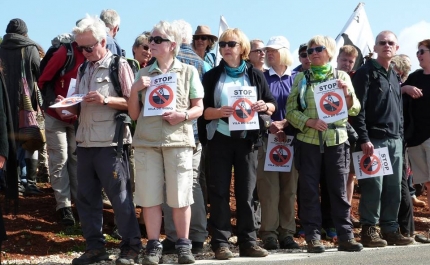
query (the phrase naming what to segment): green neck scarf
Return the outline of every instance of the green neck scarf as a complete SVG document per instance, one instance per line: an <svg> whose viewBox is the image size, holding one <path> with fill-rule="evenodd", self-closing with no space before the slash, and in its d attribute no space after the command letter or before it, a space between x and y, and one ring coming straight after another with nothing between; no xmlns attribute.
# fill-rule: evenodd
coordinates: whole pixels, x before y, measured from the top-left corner
<svg viewBox="0 0 430 265"><path fill-rule="evenodd" d="M322 81L326 79L328 72L329 74L332 70L332 67L330 63L325 64L327 65L319 66L311 65L311 69L313 76L314 81Z"/></svg>

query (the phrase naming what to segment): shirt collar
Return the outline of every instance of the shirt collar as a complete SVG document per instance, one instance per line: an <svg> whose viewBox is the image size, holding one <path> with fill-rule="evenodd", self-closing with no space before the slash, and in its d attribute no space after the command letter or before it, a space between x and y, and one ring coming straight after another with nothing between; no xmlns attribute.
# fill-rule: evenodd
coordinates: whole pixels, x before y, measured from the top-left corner
<svg viewBox="0 0 430 265"><path fill-rule="evenodd" d="M177 72L182 69L182 64L179 60L175 58L172 66L169 70L168 72ZM158 62L157 60L150 66L149 71L150 73L154 72L158 72L162 73L163 72L159 69Z"/></svg>
<svg viewBox="0 0 430 265"><path fill-rule="evenodd" d="M285 76L286 75L291 76L291 72L292 74L290 67L287 67L287 68L283 74L282 75L282 76L279 76L275 71L271 66L269 70L269 74L270 76L274 75L278 75L279 77Z"/></svg>

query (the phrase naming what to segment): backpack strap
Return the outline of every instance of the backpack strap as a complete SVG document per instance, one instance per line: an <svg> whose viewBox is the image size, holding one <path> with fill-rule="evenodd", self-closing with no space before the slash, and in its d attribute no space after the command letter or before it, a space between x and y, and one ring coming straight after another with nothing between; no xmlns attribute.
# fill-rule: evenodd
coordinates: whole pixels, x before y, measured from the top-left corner
<svg viewBox="0 0 430 265"><path fill-rule="evenodd" d="M119 64L121 56L117 55L118 54L113 54L113 57L110 63L109 68L109 74L110 78L115 90L119 97L123 97L123 95L119 80L119 75L118 77L119 71Z"/></svg>
<svg viewBox="0 0 430 265"><path fill-rule="evenodd" d="M62 76L66 73L72 70L75 64L76 59L75 61L74 51L72 45L72 43L66 43L62 44L64 45L67 51L67 56L66 61L60 73L60 76Z"/></svg>

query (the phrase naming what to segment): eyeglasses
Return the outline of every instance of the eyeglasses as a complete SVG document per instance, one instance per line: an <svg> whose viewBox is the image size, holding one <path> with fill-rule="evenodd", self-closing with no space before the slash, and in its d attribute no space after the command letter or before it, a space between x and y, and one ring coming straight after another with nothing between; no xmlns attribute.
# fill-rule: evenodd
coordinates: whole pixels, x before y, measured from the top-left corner
<svg viewBox="0 0 430 265"><path fill-rule="evenodd" d="M377 43L381 46L385 46L387 44L390 46L394 46L395 44L395 42L393 41L380 41Z"/></svg>
<svg viewBox="0 0 430 265"><path fill-rule="evenodd" d="M141 44L140 46L146 51L148 51L150 49L148 45Z"/></svg>
<svg viewBox="0 0 430 265"><path fill-rule="evenodd" d="M228 44L228 47L233 48L238 45L239 45L241 44L235 41L231 41L225 42L226 41L221 41L220 43L219 41L219 45L221 48L225 48Z"/></svg>
<svg viewBox="0 0 430 265"><path fill-rule="evenodd" d="M208 40L208 36L207 36L195 35L197 36L193 36L193 40L200 40L204 41Z"/></svg>
<svg viewBox="0 0 430 265"><path fill-rule="evenodd" d="M325 49L327 48L324 46L318 46L314 48L311 48L307 49L307 54L310 55L314 53L315 50L318 53L320 53Z"/></svg>
<svg viewBox="0 0 430 265"><path fill-rule="evenodd" d="M169 39L165 39L159 36L152 37L151 35L148 40L150 44L153 40L156 44L162 44L160 43L170 41Z"/></svg>
<svg viewBox="0 0 430 265"><path fill-rule="evenodd" d="M308 56L309 55L305 52L303 52L298 55L302 58L307 58Z"/></svg>
<svg viewBox="0 0 430 265"><path fill-rule="evenodd" d="M99 42L97 42L93 45L85 46L77 46L77 50L80 52L83 52L84 49L87 53L92 53L94 48Z"/></svg>
<svg viewBox="0 0 430 265"><path fill-rule="evenodd" d="M257 49L249 51L251 52L255 52L260 55L265 53L265 51L261 49Z"/></svg>
<svg viewBox="0 0 430 265"><path fill-rule="evenodd" d="M419 49L416 53L417 57L419 55L423 55L426 51L430 51L429 49Z"/></svg>

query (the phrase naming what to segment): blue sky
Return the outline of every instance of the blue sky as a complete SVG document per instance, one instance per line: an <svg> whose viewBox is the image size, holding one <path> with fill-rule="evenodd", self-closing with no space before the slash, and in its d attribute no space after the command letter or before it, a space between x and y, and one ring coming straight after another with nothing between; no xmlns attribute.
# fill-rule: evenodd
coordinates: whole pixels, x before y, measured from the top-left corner
<svg viewBox="0 0 430 265"><path fill-rule="evenodd" d="M131 47L136 36L144 30L150 30L158 21L163 20L171 21L177 19L183 19L190 23L194 29L201 24L208 25L217 36L220 16L224 16L229 26L240 28L251 39L257 38L262 40L266 43L271 36L284 35L290 42L292 51L295 52L300 44L306 42L314 35L326 35L336 38L360 1L312 0L304 1L272 0L257 1L251 0L225 0L207 1L185 0L178 1L172 0L144 1L121 0L87 1L82 0L68 1L49 0L37 1L16 1L2 1L2 14L0 18L0 35L5 34L6 27L10 19L19 17L27 23L30 38L41 44L44 49L48 49L52 38L61 33L70 32L76 21L87 14L94 15L99 15L102 9L110 8L117 10L121 18L120 30L117 36L118 43L126 50L128 56L132 56ZM430 7L422 0L394 1L368 0L365 4L365 8L374 36L382 30L390 30L396 33L399 38L400 48L399 52L407 54L411 57L414 69L418 67L418 62L415 55L417 42L430 37L430 19L429 15Z"/></svg>

